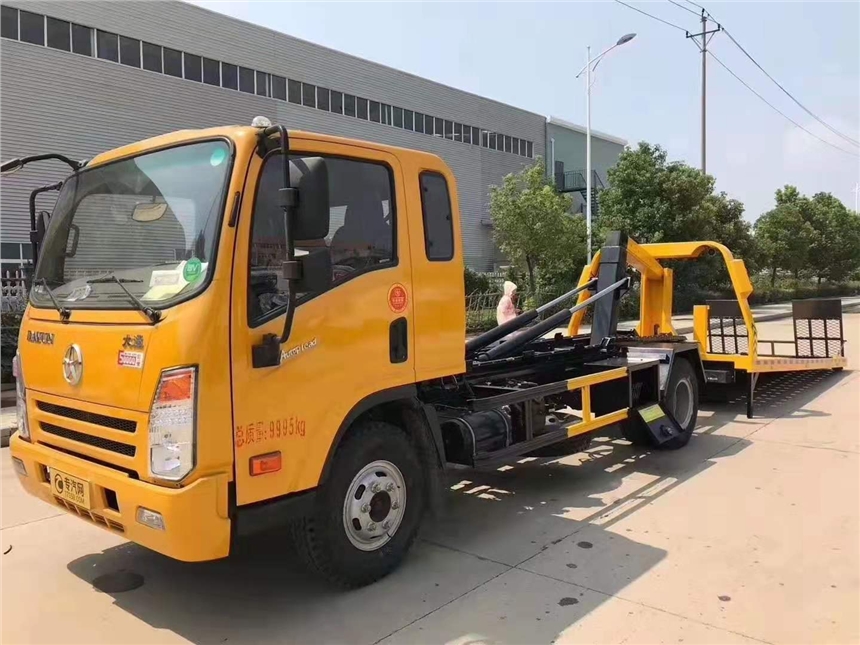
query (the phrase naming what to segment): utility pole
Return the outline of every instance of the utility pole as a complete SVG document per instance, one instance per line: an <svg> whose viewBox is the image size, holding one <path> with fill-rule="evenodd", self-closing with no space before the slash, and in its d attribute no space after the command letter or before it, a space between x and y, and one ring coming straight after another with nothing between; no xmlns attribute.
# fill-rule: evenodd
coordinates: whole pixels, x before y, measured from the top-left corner
<svg viewBox="0 0 860 645"><path fill-rule="evenodd" d="M693 34L687 33L687 38L691 38L700 49L702 56L701 100L701 169L704 174L706 171L706 72L707 46L712 36L721 30L721 26L717 23L717 28L709 31L707 27L708 18L704 9L701 10L701 23L702 31L698 34ZM701 43L695 39L701 37Z"/></svg>

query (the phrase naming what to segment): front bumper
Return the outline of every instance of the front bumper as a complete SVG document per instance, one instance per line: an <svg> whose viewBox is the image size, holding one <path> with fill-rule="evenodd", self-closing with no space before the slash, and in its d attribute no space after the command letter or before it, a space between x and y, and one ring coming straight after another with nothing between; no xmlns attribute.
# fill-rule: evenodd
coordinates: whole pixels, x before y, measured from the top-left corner
<svg viewBox="0 0 860 645"><path fill-rule="evenodd" d="M226 557L230 550L231 524L228 513L228 477L224 475L204 477L182 488L168 488L134 479L122 472L84 460L44 446L27 442L15 434L10 441L11 456L23 461L27 475L17 474L22 486L31 494L55 506L68 511L141 545L178 560L187 561L204 561ZM86 510L54 496L47 475L49 467L88 482L92 509ZM165 530L160 530L138 523L136 517L138 506L155 511L163 516Z"/></svg>

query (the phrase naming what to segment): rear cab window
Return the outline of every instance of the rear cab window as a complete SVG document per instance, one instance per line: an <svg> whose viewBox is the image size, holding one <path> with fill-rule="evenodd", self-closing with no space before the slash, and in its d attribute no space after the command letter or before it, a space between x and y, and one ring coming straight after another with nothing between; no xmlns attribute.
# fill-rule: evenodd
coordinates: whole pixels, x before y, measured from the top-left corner
<svg viewBox="0 0 860 645"><path fill-rule="evenodd" d="M448 185L444 176L438 172L426 171L420 174L419 179L421 194L422 212L426 258L431 261L450 261L454 255L454 239L452 209Z"/></svg>

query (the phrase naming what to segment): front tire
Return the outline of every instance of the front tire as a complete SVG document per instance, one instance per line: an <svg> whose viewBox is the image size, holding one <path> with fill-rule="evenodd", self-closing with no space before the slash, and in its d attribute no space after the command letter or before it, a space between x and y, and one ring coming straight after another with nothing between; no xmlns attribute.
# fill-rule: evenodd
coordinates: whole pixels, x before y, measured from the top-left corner
<svg viewBox="0 0 860 645"><path fill-rule="evenodd" d="M697 420L699 399L698 380L692 365L689 361L683 358L676 357L667 385L664 401L665 407L675 419L681 429L681 434L659 445L659 449L673 450L684 447L690 440L695 429Z"/></svg>
<svg viewBox="0 0 860 645"><path fill-rule="evenodd" d="M338 447L328 481L320 487L312 514L293 525L293 537L299 554L310 568L337 585L349 588L367 585L385 576L398 566L414 541L425 509L426 493L426 473L419 461L415 447L407 434L396 426L382 422L365 422L355 427Z"/></svg>

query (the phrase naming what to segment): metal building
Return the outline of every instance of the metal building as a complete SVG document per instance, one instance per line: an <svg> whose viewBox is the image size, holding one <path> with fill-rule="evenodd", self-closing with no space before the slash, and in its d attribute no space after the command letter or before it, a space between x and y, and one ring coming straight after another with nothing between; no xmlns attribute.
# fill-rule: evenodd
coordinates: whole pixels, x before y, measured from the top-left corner
<svg viewBox="0 0 860 645"><path fill-rule="evenodd" d="M490 270L499 259L488 220L488 187L545 153L546 123L545 117L181 2L88 2L15 0L2 4L0 143L3 159L50 151L81 159L127 143L174 130L250 122L256 114L293 127L429 151L442 157L457 175L466 261L477 270ZM33 188L63 178L66 166L31 168L2 180L2 257L5 267L19 264L29 253L28 197ZM51 209L51 198L45 197L38 208Z"/></svg>

